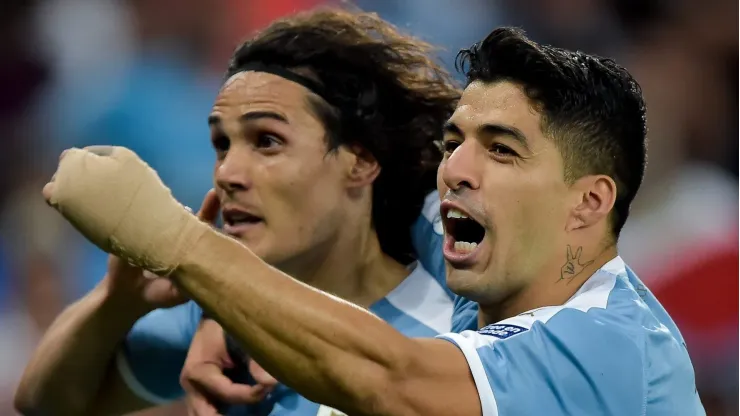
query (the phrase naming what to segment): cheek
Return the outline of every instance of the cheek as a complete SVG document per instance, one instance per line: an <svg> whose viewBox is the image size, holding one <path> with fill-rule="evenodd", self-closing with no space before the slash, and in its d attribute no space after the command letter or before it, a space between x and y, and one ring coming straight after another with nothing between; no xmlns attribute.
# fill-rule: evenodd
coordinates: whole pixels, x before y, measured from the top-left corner
<svg viewBox="0 0 740 416"><path fill-rule="evenodd" d="M212 180L214 188L218 191L219 188L217 182L217 176L218 170L221 164L217 159L214 165L212 177Z"/></svg>
<svg viewBox="0 0 740 416"><path fill-rule="evenodd" d="M270 169L265 172L265 177L269 179L272 184L269 191L282 202L283 208L284 224L291 223L293 227L298 227L302 229L313 228L312 224L316 223L320 218L338 204L341 190L341 184L334 169L329 163L322 161L317 163L297 163L291 164L278 172L276 169Z"/></svg>
<svg viewBox="0 0 740 416"><path fill-rule="evenodd" d="M527 194L521 196L521 203L519 208L522 218L523 226L529 228L530 232L535 234L535 238L541 239L544 236L549 236L544 239L552 239L556 237L558 233L564 230L565 225L562 208L564 195L560 187L548 181L546 182L533 182L522 191Z"/></svg>
<svg viewBox="0 0 740 416"><path fill-rule="evenodd" d="M442 178L442 177L444 162L442 162L438 168L436 179L437 188L440 198L441 199L442 199L448 190L448 189L445 183Z"/></svg>
<svg viewBox="0 0 740 416"><path fill-rule="evenodd" d="M555 189L548 183L544 183L531 176L517 175L508 175L504 172L490 172L488 177L497 179L487 188L487 195L493 195L488 200L488 210L501 234L518 235L542 228L545 223L552 222L561 216L556 208L558 204Z"/></svg>

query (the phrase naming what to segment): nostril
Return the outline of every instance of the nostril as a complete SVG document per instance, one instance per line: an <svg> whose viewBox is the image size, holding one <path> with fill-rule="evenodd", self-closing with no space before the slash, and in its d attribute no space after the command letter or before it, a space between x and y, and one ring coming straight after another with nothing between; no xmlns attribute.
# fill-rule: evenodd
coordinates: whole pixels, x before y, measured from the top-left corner
<svg viewBox="0 0 740 416"><path fill-rule="evenodd" d="M463 180L465 181L460 181L458 184L458 188L466 187L467 188L471 189L473 188L470 182Z"/></svg>
<svg viewBox="0 0 740 416"><path fill-rule="evenodd" d="M219 187L229 194L239 191L243 191L247 189L247 188L243 183L235 181L219 181L218 183Z"/></svg>

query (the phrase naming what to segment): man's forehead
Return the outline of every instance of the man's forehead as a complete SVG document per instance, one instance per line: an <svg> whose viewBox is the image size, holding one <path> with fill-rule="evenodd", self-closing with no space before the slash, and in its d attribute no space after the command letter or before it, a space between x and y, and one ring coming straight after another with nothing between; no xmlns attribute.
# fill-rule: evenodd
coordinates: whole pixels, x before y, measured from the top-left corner
<svg viewBox="0 0 740 416"><path fill-rule="evenodd" d="M304 99L307 90L301 85L273 74L260 72L249 71L238 73L229 78L224 84L216 98L212 113L220 113L228 109L235 110L240 113L252 110L256 107L282 112L287 111L292 113L296 110L301 109L306 105Z"/></svg>
<svg viewBox="0 0 740 416"><path fill-rule="evenodd" d="M539 115L532 107L521 87L513 83L504 81L493 83L485 83L477 81L472 83L465 89L453 115L451 121L457 124L471 124L476 125L485 123L500 122L515 125L525 123L538 123Z"/></svg>

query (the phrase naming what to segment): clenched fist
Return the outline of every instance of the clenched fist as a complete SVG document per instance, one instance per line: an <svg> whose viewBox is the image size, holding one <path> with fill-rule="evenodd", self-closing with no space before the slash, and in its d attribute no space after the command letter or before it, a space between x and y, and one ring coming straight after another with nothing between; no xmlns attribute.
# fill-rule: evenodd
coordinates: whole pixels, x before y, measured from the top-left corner
<svg viewBox="0 0 740 416"><path fill-rule="evenodd" d="M151 271L159 275L167 275L177 267L187 252L203 233L210 231L209 226L201 222L172 196L155 171L128 148L110 146L95 146L82 149L69 149L62 154L56 174L42 191L47 202L63 215L80 233L103 250L119 257L134 265Z"/></svg>

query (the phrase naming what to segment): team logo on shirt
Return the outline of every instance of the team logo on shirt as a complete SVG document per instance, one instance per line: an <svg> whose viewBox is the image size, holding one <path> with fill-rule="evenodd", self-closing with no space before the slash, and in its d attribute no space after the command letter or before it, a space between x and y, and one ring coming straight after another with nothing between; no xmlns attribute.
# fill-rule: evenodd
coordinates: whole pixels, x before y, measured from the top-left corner
<svg viewBox="0 0 740 416"><path fill-rule="evenodd" d="M508 324L491 324L480 329L478 332L483 335L493 336L500 339L505 339L514 335L527 331L528 329L520 326Z"/></svg>

